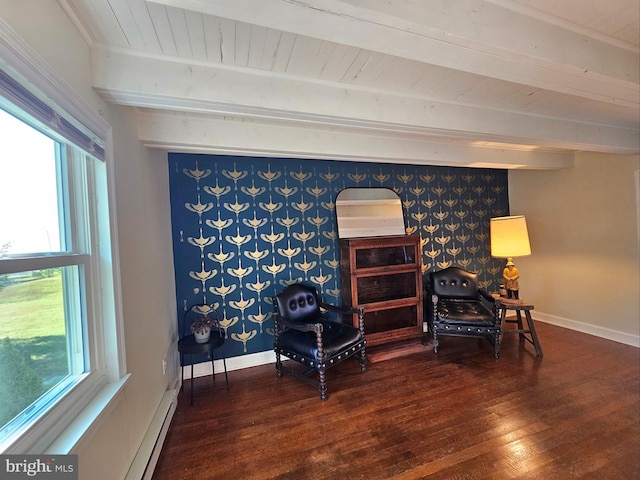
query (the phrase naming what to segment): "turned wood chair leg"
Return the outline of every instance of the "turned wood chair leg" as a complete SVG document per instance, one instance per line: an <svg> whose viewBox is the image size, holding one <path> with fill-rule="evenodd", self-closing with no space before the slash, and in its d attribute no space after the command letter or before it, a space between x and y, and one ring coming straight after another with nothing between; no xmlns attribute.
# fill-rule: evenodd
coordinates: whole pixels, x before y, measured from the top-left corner
<svg viewBox="0 0 640 480"><path fill-rule="evenodd" d="M277 377L281 378L283 376L282 372L282 368L281 357L280 353L276 352L276 362L275 362Z"/></svg>
<svg viewBox="0 0 640 480"><path fill-rule="evenodd" d="M328 396L327 392L326 375L325 370L324 368L320 368L319 370L318 368L319 378L319 387L320 397L322 401L327 400Z"/></svg>

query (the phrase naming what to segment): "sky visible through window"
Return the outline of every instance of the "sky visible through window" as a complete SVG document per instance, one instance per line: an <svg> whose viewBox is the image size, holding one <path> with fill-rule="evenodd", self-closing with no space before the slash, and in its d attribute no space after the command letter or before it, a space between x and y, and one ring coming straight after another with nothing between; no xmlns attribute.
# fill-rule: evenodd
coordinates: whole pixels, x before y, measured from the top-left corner
<svg viewBox="0 0 640 480"><path fill-rule="evenodd" d="M60 251L60 240L56 183L55 141L0 109L0 256L4 245L10 244L4 253L11 254L54 252Z"/></svg>

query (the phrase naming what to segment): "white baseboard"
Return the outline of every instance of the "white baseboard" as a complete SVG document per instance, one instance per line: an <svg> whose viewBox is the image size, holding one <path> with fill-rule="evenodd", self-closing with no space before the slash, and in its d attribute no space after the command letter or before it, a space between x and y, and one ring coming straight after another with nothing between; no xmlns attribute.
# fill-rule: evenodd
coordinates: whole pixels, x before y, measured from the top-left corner
<svg viewBox="0 0 640 480"><path fill-rule="evenodd" d="M558 326L603 338L636 347L640 348L640 336L618 331L604 327L594 325L564 318L535 311L532 315L534 320Z"/></svg>
<svg viewBox="0 0 640 480"><path fill-rule="evenodd" d="M173 389L165 392L149 427L128 472L125 480L150 480L152 476L162 448L168 429L177 405L177 390Z"/></svg>
<svg viewBox="0 0 640 480"><path fill-rule="evenodd" d="M226 360L227 371L237 370L266 364L275 363L275 352L272 350L263 352L228 358ZM212 366L210 361L194 364L193 374L195 377L207 376L212 374ZM214 360L215 373L219 374L224 372L223 360ZM184 378L187 379L191 377L191 366L188 365L183 367Z"/></svg>

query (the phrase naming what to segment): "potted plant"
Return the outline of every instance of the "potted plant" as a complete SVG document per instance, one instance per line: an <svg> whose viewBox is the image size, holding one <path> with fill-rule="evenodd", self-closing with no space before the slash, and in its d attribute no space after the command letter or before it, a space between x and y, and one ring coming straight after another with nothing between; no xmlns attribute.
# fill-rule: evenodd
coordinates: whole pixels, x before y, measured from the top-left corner
<svg viewBox="0 0 640 480"><path fill-rule="evenodd" d="M191 325L191 331L194 335L196 343L204 343L209 340L212 323L211 319L204 316L195 318Z"/></svg>

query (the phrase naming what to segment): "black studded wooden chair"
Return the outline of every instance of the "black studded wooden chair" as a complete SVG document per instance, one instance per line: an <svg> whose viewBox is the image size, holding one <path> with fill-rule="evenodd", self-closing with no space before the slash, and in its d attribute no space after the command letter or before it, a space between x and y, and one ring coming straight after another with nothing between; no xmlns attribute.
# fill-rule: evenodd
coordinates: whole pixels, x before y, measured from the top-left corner
<svg viewBox="0 0 640 480"><path fill-rule="evenodd" d="M501 321L499 315L499 310L495 300L486 290L478 287L477 274L457 267L450 267L437 272L431 272L427 284L427 294L425 298L425 309L429 326L433 341L434 353L438 352L440 335L488 338L492 344L495 358L499 357L501 329Z"/></svg>
<svg viewBox="0 0 640 480"><path fill-rule="evenodd" d="M287 287L273 298L275 324L274 349L276 356L276 368L278 377L287 372L309 382L318 387L321 400L327 400L326 370L331 367L351 357L357 356L363 373L366 369L364 322L364 312L362 308L349 308L322 303L315 287L302 284L294 284ZM285 367L280 359L282 355L307 367L304 372ZM358 314L359 324L357 328L352 325L350 320L354 312ZM337 314L337 319L329 318L328 313ZM349 321L345 324L341 321L343 316Z"/></svg>

